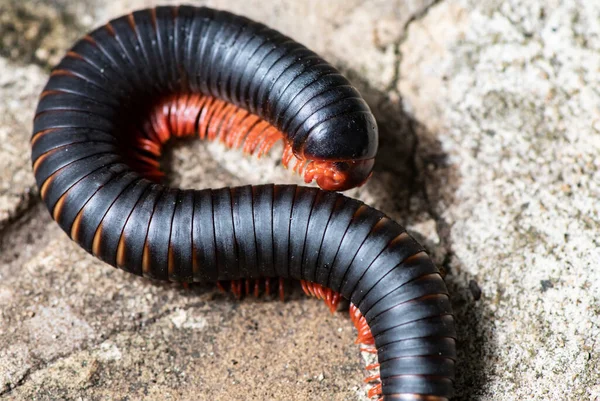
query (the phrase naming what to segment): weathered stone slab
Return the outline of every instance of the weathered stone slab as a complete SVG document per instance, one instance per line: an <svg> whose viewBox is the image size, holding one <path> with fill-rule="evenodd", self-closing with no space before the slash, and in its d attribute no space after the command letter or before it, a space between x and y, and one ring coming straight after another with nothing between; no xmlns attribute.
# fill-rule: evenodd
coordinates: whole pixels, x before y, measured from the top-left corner
<svg viewBox="0 0 600 401"><path fill-rule="evenodd" d="M457 298L465 298L465 304L457 307L463 345L457 383L460 399L513 400L597 400L600 396L600 349L596 341L600 334L600 208L599 204L600 166L600 40L600 7L597 3L444 1L432 8L426 17L411 25L402 50L399 89L411 114L422 124L419 154L424 167L426 191L439 225L448 228L440 234L451 255L447 263ZM473 304L473 295L463 293L470 279L477 282L483 297Z"/></svg>

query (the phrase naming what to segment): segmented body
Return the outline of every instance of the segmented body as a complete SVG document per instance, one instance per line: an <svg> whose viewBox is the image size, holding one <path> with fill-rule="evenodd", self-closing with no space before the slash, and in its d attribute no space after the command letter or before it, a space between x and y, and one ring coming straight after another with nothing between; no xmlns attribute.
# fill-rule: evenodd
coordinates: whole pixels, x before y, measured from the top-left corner
<svg viewBox="0 0 600 401"><path fill-rule="evenodd" d="M326 300L334 310L340 295L352 301L351 316L359 329L359 341L375 344L379 363L381 382L370 393L391 400L444 400L452 396L455 352L455 332L448 292L439 272L419 244L400 226L381 212L338 193L291 185L267 185L185 191L160 185L159 159L163 144L173 137L194 136L215 140L260 155L281 139L284 143L283 165L291 163L309 182L314 178L323 189L343 190L360 184L369 177L377 147L377 130L374 117L357 91L337 70L309 50L281 34L253 21L225 12L193 7L159 7L123 16L90 33L76 44L51 74L36 111L32 141L32 162L40 194L56 222L84 249L108 263L135 274L165 280L189 282L231 282L235 293L259 291L258 279L277 277L301 280L305 291Z"/></svg>

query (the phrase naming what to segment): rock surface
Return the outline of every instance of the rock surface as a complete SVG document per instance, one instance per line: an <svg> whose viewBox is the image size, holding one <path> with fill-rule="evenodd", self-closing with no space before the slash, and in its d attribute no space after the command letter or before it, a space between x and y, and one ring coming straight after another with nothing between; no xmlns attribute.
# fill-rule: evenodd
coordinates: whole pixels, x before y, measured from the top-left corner
<svg viewBox="0 0 600 401"><path fill-rule="evenodd" d="M600 400L600 243L600 92L600 5L590 2L470 0L260 1L215 0L195 3L227 9L267 23L321 53L348 74L368 100L380 122L381 148L376 174L366 186L349 193L386 212L411 230L446 272L459 327L459 358L456 384L458 400ZM69 241L38 202L29 160L31 117L49 69L77 36L107 19L157 2L126 0L116 2L7 0L0 5L0 397L8 399L224 399L365 400L364 364L353 341L354 331L344 313L328 314L321 303L292 292L290 301L282 304L268 298L238 302L207 287L187 289L132 277L98 262ZM169 155L172 183L189 188L268 182L300 182L278 166L276 153L259 162L216 144L193 143L176 146Z"/></svg>
<svg viewBox="0 0 600 401"><path fill-rule="evenodd" d="M401 51L403 56L397 88L403 96L405 107L422 124L419 145L424 163L426 193L448 251L447 264L454 284L463 287L468 280L475 280L484 295L475 305L458 307L464 338L471 337L464 346L459 370L476 374L460 376L457 385L461 394L496 400L525 399L597 400L600 396L600 260L600 157L600 36L600 5L584 2L569 5L553 2L525 6L518 2L447 1L430 9L427 16L411 25ZM428 161L430 149L436 149L433 162ZM444 156L441 166L436 163L440 154Z"/></svg>

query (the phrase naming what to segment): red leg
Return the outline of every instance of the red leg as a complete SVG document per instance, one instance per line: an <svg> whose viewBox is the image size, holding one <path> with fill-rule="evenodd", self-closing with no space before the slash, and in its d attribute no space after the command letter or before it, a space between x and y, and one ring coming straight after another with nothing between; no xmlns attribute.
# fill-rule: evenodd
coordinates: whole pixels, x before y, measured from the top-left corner
<svg viewBox="0 0 600 401"><path fill-rule="evenodd" d="M336 311L338 306L341 299L340 294L335 292L316 283L301 280L301 283L303 290L307 295L316 297L316 298L324 300L332 314Z"/></svg>
<svg viewBox="0 0 600 401"><path fill-rule="evenodd" d="M374 339L365 318L355 305L351 303L350 306L349 311L351 319L356 328L357 328L358 334L357 340L355 341L357 344L374 345Z"/></svg>

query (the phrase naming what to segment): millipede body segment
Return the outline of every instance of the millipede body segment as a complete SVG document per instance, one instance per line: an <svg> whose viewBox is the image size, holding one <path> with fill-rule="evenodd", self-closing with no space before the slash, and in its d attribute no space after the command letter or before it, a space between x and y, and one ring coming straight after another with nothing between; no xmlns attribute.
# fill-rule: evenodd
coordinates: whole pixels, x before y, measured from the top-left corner
<svg viewBox="0 0 600 401"><path fill-rule="evenodd" d="M32 141L33 170L43 201L62 229L85 249L105 262L135 274L162 280L189 282L231 282L233 292L259 292L259 280L278 278L300 279L305 292L324 299L333 311L341 296L351 301L351 318L359 329L359 342L375 345L380 373L368 379L379 382L369 393L390 400L448 400L453 390L456 333L447 290L439 272L423 249L400 225L363 203L334 192L293 185L266 185L197 190L171 188L161 184L160 157L163 145L172 137L194 136L222 142L260 156L278 141L284 142L282 161L325 190L344 190L361 184L370 176L377 148L377 126L371 111L356 89L333 67L310 50L266 26L227 12L183 6L142 10L113 20L81 39L52 72L36 111Z"/></svg>

